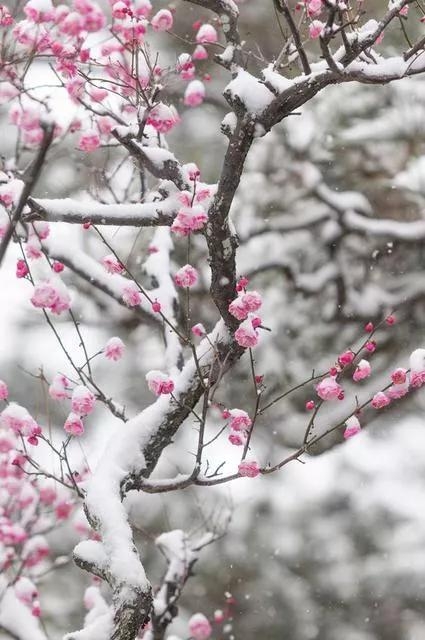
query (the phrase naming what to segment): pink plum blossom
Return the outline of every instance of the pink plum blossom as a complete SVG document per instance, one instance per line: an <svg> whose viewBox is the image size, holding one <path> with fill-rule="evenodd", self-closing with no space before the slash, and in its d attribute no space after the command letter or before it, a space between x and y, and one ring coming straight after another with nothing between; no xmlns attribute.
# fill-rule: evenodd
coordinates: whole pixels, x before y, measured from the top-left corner
<svg viewBox="0 0 425 640"><path fill-rule="evenodd" d="M36 422L25 408L15 403L11 403L0 413L0 426L10 429L15 433L28 437L39 433L39 428Z"/></svg>
<svg viewBox="0 0 425 640"><path fill-rule="evenodd" d="M407 376L407 369L403 368L397 368L397 369L393 371L391 375L391 379L394 384L401 384L405 382L406 382Z"/></svg>
<svg viewBox="0 0 425 640"><path fill-rule="evenodd" d="M83 134L80 138L78 144L78 149L85 152L92 152L96 150L100 145L100 138L97 132L91 131Z"/></svg>
<svg viewBox="0 0 425 640"><path fill-rule="evenodd" d="M189 235L192 232L202 229L207 221L208 217L202 205L197 205L193 206L184 206L178 211L177 215L172 224L171 230L178 235L185 236Z"/></svg>
<svg viewBox="0 0 425 640"><path fill-rule="evenodd" d="M194 335L198 337L204 337L202 336L206 335L206 331L204 325L200 323L196 323L198 324L193 325L191 329L191 330L193 334Z"/></svg>
<svg viewBox="0 0 425 640"><path fill-rule="evenodd" d="M238 471L241 476L246 477L254 478L260 474L260 468L257 462L258 461L245 459L238 466Z"/></svg>
<svg viewBox="0 0 425 640"><path fill-rule="evenodd" d="M187 264L178 270L174 277L174 280L177 286L182 287L193 287L197 283L198 279L198 271L192 266Z"/></svg>
<svg viewBox="0 0 425 640"><path fill-rule="evenodd" d="M153 29L158 32L163 31L167 31L171 29L173 25L173 16L171 12L166 9L162 9L153 16L151 20L151 24Z"/></svg>
<svg viewBox="0 0 425 640"><path fill-rule="evenodd" d="M314 20L310 23L309 28L309 34L310 38L315 39L317 39L322 35L325 25L326 24L319 20Z"/></svg>
<svg viewBox="0 0 425 640"><path fill-rule="evenodd" d="M199 80L193 80L187 85L184 95L184 103L186 106L195 107L200 105L204 101L205 95L205 87L203 83Z"/></svg>
<svg viewBox="0 0 425 640"><path fill-rule="evenodd" d="M141 302L142 298L141 294L136 284L132 282L130 282L123 287L122 298L125 304L130 307L138 306Z"/></svg>
<svg viewBox="0 0 425 640"><path fill-rule="evenodd" d="M353 380L357 382L364 379L369 377L371 373L371 367L370 363L366 360L362 359L363 360L360 360L353 374Z"/></svg>
<svg viewBox="0 0 425 640"><path fill-rule="evenodd" d="M117 361L122 358L125 348L123 341L118 337L113 337L108 340L104 348L103 352L106 358L110 360Z"/></svg>
<svg viewBox="0 0 425 640"><path fill-rule="evenodd" d="M208 58L208 53L204 46L202 44L198 44L195 49L191 57L195 60L204 60Z"/></svg>
<svg viewBox="0 0 425 640"><path fill-rule="evenodd" d="M52 399L56 400L60 400L67 399L71 396L67 389L70 385L69 380L64 375L60 374L56 374L53 379L49 387L49 394Z"/></svg>
<svg viewBox="0 0 425 640"><path fill-rule="evenodd" d="M201 613L196 613L190 618L189 623L189 630L191 637L195 640L208 640L210 637L212 632L212 628L210 623L206 617Z"/></svg>
<svg viewBox="0 0 425 640"><path fill-rule="evenodd" d="M425 349L415 349L410 356L410 383L412 387L417 388L422 386L425 382Z"/></svg>
<svg viewBox="0 0 425 640"><path fill-rule="evenodd" d="M343 367L349 365L353 361L355 356L353 352L349 349L342 353L338 358L338 362L342 368Z"/></svg>
<svg viewBox="0 0 425 640"><path fill-rule="evenodd" d="M405 382L396 384L394 384L386 390L386 395L392 400L399 399L403 397L408 393L409 389L409 380L406 378Z"/></svg>
<svg viewBox="0 0 425 640"><path fill-rule="evenodd" d="M207 23L201 25L196 35L196 42L199 44L213 44L217 42L218 38L216 29L211 25Z"/></svg>
<svg viewBox="0 0 425 640"><path fill-rule="evenodd" d="M166 374L160 371L156 370L152 370L147 373L145 377L148 384L148 388L157 396L170 394L174 389L174 383L172 379Z"/></svg>
<svg viewBox="0 0 425 640"><path fill-rule="evenodd" d="M228 437L228 439L231 444L237 446L241 446L246 444L247 438L246 432L242 431L232 431Z"/></svg>
<svg viewBox="0 0 425 640"><path fill-rule="evenodd" d="M7 384L2 380L0 380L0 400L7 400L9 396L9 392Z"/></svg>
<svg viewBox="0 0 425 640"><path fill-rule="evenodd" d="M383 392L377 392L373 397L371 404L375 409L380 409L385 407L389 405L391 401L389 397Z"/></svg>
<svg viewBox="0 0 425 640"><path fill-rule="evenodd" d="M248 317L245 321L243 321L235 332L234 336L236 341L241 347L246 348L251 348L257 345L258 341L258 335L257 331L253 327L251 318Z"/></svg>
<svg viewBox="0 0 425 640"><path fill-rule="evenodd" d="M73 412L71 412L68 416L64 424L64 430L69 434L73 436L79 436L83 435L84 431L84 426L80 416Z"/></svg>
<svg viewBox="0 0 425 640"><path fill-rule="evenodd" d="M346 440L358 434L361 430L361 426L359 421L356 416L352 416L346 420L344 433L343 435Z"/></svg>
<svg viewBox="0 0 425 640"><path fill-rule="evenodd" d="M93 394L86 386L82 385L77 385L74 389L72 393L71 401L71 405L72 411L76 414L80 416L89 414L93 412L96 400Z"/></svg>
<svg viewBox="0 0 425 640"><path fill-rule="evenodd" d="M117 273L122 273L124 270L124 265L112 254L108 254L110 255L105 256L100 260L107 272L112 274Z"/></svg>
<svg viewBox="0 0 425 640"><path fill-rule="evenodd" d="M232 430L236 431L245 430L250 430L252 423L252 421L248 415L244 410L238 409L230 409L229 413L230 421L229 426Z"/></svg>
<svg viewBox="0 0 425 640"><path fill-rule="evenodd" d="M316 386L316 391L319 397L323 400L329 400L338 399L340 395L343 390L341 386L334 377L326 377L319 382Z"/></svg>

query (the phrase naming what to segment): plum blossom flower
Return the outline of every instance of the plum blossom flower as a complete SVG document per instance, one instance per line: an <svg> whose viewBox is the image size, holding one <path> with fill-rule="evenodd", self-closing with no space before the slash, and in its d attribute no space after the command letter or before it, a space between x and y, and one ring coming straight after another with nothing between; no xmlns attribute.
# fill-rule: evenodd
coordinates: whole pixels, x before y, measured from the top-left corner
<svg viewBox="0 0 425 640"><path fill-rule="evenodd" d="M309 34L310 38L315 39L317 39L322 35L325 25L322 21L318 20L314 20L310 23L309 28Z"/></svg>
<svg viewBox="0 0 425 640"><path fill-rule="evenodd" d="M8 396L9 396L9 392L7 384L2 380L0 380L0 400L7 400Z"/></svg>
<svg viewBox="0 0 425 640"><path fill-rule="evenodd" d="M310 17L317 17L321 12L323 8L322 0L307 0L306 3L307 15Z"/></svg>
<svg viewBox="0 0 425 640"><path fill-rule="evenodd" d="M257 461L253 460L245 459L238 466L238 471L241 476L246 477L254 478L260 474L260 468Z"/></svg>
<svg viewBox="0 0 425 640"><path fill-rule="evenodd" d="M204 60L208 58L208 53L206 49L202 44L198 44L195 49L191 57L195 60Z"/></svg>
<svg viewBox="0 0 425 640"><path fill-rule="evenodd" d="M206 335L206 330L203 324L202 323L198 323L194 325L193 325L191 329L191 330L193 334L194 335L198 337L204 337L202 336Z"/></svg>
<svg viewBox="0 0 425 640"><path fill-rule="evenodd" d="M96 150L100 145L100 137L96 131L90 131L83 134L80 138L78 144L78 149L85 152L92 152Z"/></svg>
<svg viewBox="0 0 425 640"><path fill-rule="evenodd" d="M366 378L370 376L371 372L371 367L370 363L366 360L362 359L363 360L360 360L353 374L353 379L356 383L357 382Z"/></svg>
<svg viewBox="0 0 425 640"><path fill-rule="evenodd" d="M192 80L187 86L184 95L184 103L186 106L195 107L200 105L204 101L205 95L205 87L203 83L199 80Z"/></svg>
<svg viewBox="0 0 425 640"><path fill-rule="evenodd" d="M375 409L380 409L385 407L389 405L391 401L389 397L383 392L377 392L373 397L371 404Z"/></svg>
<svg viewBox="0 0 425 640"><path fill-rule="evenodd" d="M10 429L15 433L26 437L30 437L35 434L39 433L39 428L36 422L25 408L15 403L11 403L0 413L0 426Z"/></svg>
<svg viewBox="0 0 425 640"><path fill-rule="evenodd" d="M94 410L95 402L95 397L91 391L87 387L83 385L79 385L74 388L71 399L71 405L72 411L80 416L90 414Z"/></svg>
<svg viewBox="0 0 425 640"><path fill-rule="evenodd" d="M73 412L71 412L68 416L64 424L64 430L69 434L73 436L81 436L84 432L84 426L80 416Z"/></svg>
<svg viewBox="0 0 425 640"><path fill-rule="evenodd" d="M410 356L410 367L411 371L410 376L410 382L411 386L417 388L422 386L425 382L425 349L415 349Z"/></svg>
<svg viewBox="0 0 425 640"><path fill-rule="evenodd" d="M166 374L160 371L156 370L152 370L147 373L145 377L148 384L148 388L157 396L170 394L174 389L174 383L172 379Z"/></svg>
<svg viewBox="0 0 425 640"><path fill-rule="evenodd" d="M319 382L316 386L316 391L319 397L323 400L329 400L338 399L340 395L343 390L341 386L334 377L326 377Z"/></svg>
<svg viewBox="0 0 425 640"><path fill-rule="evenodd" d="M175 284L180 287L193 287L197 283L198 279L198 271L192 266L187 264L178 270L174 277Z"/></svg>
<svg viewBox="0 0 425 640"><path fill-rule="evenodd" d="M172 13L168 10L162 9L153 16L151 20L151 24L153 29L158 32L163 31L167 31L171 29L173 25L173 17Z"/></svg>
<svg viewBox="0 0 425 640"><path fill-rule="evenodd" d="M261 296L258 292L254 291L248 291L241 294L229 304L229 312L240 321L246 319L249 313L257 311L262 305L262 300Z"/></svg>
<svg viewBox="0 0 425 640"><path fill-rule="evenodd" d="M50 548L44 536L38 535L27 540L23 548L22 552L22 556L24 560L26 566L33 567L40 563L44 559L50 554Z"/></svg>
<svg viewBox="0 0 425 640"><path fill-rule="evenodd" d="M244 321L243 321L235 332L234 336L236 341L241 347L246 348L251 348L257 345L258 341L258 332L254 329L251 318L249 317Z"/></svg>
<svg viewBox="0 0 425 640"><path fill-rule="evenodd" d="M403 397L408 393L409 389L409 381L406 377L405 383L400 383L394 384L386 390L386 395L392 400L399 399Z"/></svg>
<svg viewBox="0 0 425 640"><path fill-rule="evenodd" d="M59 277L56 277L40 283L35 286L31 300L34 307L39 308L48 308L54 313L58 315L64 311L69 309L71 305L71 298L65 285Z"/></svg>
<svg viewBox="0 0 425 640"><path fill-rule="evenodd" d="M123 341L118 337L112 337L108 341L103 350L105 357L110 360L117 361L122 358L125 348Z"/></svg>
<svg viewBox="0 0 425 640"><path fill-rule="evenodd" d="M344 433L343 435L346 440L358 434L361 430L361 426L359 421L356 416L352 416L346 420Z"/></svg>
<svg viewBox="0 0 425 640"><path fill-rule="evenodd" d="M246 445L245 444L247 440L247 436L246 432L242 431L232 431L228 437L229 442L233 445L238 446Z"/></svg>
<svg viewBox="0 0 425 640"><path fill-rule="evenodd" d="M163 103L159 103L151 110L148 116L147 121L154 129L160 133L168 133L180 120L177 112L173 106L170 106Z"/></svg>
<svg viewBox="0 0 425 640"><path fill-rule="evenodd" d="M347 366L353 362L355 356L352 350L349 349L344 352L338 357L338 363L339 363L341 367Z"/></svg>
<svg viewBox="0 0 425 640"><path fill-rule="evenodd" d="M112 253L103 257L101 261L102 264L105 268L108 273L122 273L124 270L124 266Z"/></svg>
<svg viewBox="0 0 425 640"><path fill-rule="evenodd" d="M175 218L171 227L171 231L181 236L186 236L195 231L202 229L207 221L208 217L202 205L196 205L192 207L182 207L178 212L176 218Z"/></svg>
<svg viewBox="0 0 425 640"><path fill-rule="evenodd" d="M406 382L407 376L407 369L403 368L397 368L397 369L393 371L391 375L391 379L394 384L401 384L405 382Z"/></svg>
<svg viewBox="0 0 425 640"><path fill-rule="evenodd" d="M206 617L201 613L196 613L190 618L189 623L189 630L191 637L195 640L207 640L211 636L212 630L211 625Z"/></svg>
<svg viewBox="0 0 425 640"><path fill-rule="evenodd" d="M206 23L201 25L196 35L196 42L199 44L213 44L217 42L218 38L216 29L211 25Z"/></svg>
<svg viewBox="0 0 425 640"><path fill-rule="evenodd" d="M25 576L21 576L14 584L14 591L15 595L19 601L28 606L32 605L33 601L38 598L38 591L35 585L29 578Z"/></svg>
<svg viewBox="0 0 425 640"><path fill-rule="evenodd" d="M230 410L229 413L230 421L229 426L233 431L249 430L252 425L252 421L247 413L243 410L235 408Z"/></svg>
<svg viewBox="0 0 425 640"><path fill-rule="evenodd" d="M28 276L29 270L26 261L22 259L17 260L16 269L16 277L18 278L22 278L26 277L27 274Z"/></svg>
<svg viewBox="0 0 425 640"><path fill-rule="evenodd" d="M140 304L142 299L141 294L136 284L132 282L130 282L123 287L122 298L124 302L127 306L132 307L136 306Z"/></svg>
<svg viewBox="0 0 425 640"><path fill-rule="evenodd" d="M57 400L68 399L70 395L67 389L70 385L69 380L64 375L60 374L56 374L53 379L49 387L49 394L52 399Z"/></svg>

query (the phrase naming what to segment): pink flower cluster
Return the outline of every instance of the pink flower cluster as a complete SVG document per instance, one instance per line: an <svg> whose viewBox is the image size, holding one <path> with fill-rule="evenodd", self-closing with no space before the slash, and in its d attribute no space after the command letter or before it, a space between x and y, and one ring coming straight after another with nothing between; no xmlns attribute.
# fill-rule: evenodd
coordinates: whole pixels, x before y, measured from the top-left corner
<svg viewBox="0 0 425 640"><path fill-rule="evenodd" d="M359 421L356 416L352 416L346 420L344 433L343 435L346 440L358 434L361 430L361 426Z"/></svg>
<svg viewBox="0 0 425 640"><path fill-rule="evenodd" d="M187 205L180 208L171 226L171 230L178 235L182 236L186 236L193 232L201 230L206 224L208 217L203 206L198 204L193 206Z"/></svg>
<svg viewBox="0 0 425 640"><path fill-rule="evenodd" d="M338 399L342 399L343 395L343 390L342 386L338 383L335 377L330 376L321 380L316 386L316 390L317 394L321 399L326 401L331 400Z"/></svg>
<svg viewBox="0 0 425 640"><path fill-rule="evenodd" d="M200 613L196 613L190 618L189 623L189 628L190 636L195 640L208 640L212 633L212 628L210 623L204 614Z"/></svg>
<svg viewBox="0 0 425 640"><path fill-rule="evenodd" d="M246 477L253 478L259 475L261 471L257 461L245 459L239 463L238 468L239 473L242 477Z"/></svg>
<svg viewBox="0 0 425 640"><path fill-rule="evenodd" d="M113 361L117 361L122 358L123 354L124 354L125 346L122 340L118 337L113 337L108 340L104 348L103 352L106 358Z"/></svg>
<svg viewBox="0 0 425 640"><path fill-rule="evenodd" d="M238 446L245 445L249 431L252 425L252 421L247 413L243 410L235 408L225 412L224 414L227 420L229 418L229 427L231 432L228 438L231 444Z"/></svg>
<svg viewBox="0 0 425 640"><path fill-rule="evenodd" d="M229 304L229 311L233 316L239 320L245 320L249 313L258 311L262 305L262 299L260 294L255 291L248 291L237 296L238 297Z"/></svg>
<svg viewBox="0 0 425 640"><path fill-rule="evenodd" d="M39 308L49 309L54 313L59 315L64 311L70 309L71 303L71 299L66 286L60 278L57 275L56 278L41 282L35 286L31 300L34 307Z"/></svg>

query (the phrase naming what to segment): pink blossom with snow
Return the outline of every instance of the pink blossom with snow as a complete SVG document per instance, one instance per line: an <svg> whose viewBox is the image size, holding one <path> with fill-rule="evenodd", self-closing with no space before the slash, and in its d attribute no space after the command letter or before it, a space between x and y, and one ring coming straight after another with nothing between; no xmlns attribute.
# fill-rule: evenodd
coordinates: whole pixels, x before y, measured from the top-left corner
<svg viewBox="0 0 425 640"><path fill-rule="evenodd" d="M310 38L314 39L318 39L323 33L323 32L325 25L326 24L319 20L314 20L310 23L309 28L309 34Z"/></svg>
<svg viewBox="0 0 425 640"><path fill-rule="evenodd" d="M171 29L173 25L173 16L171 12L166 9L162 9L153 16L151 20L151 25L154 30L158 32L163 31L167 31Z"/></svg>
<svg viewBox="0 0 425 640"><path fill-rule="evenodd" d="M412 387L417 388L421 387L425 382L425 349L415 349L410 356L410 361L409 359L411 373L410 374L410 383Z"/></svg>
<svg viewBox="0 0 425 640"><path fill-rule="evenodd" d="M260 474L260 468L257 462L258 461L245 459L238 466L238 471L241 476L246 477L254 478Z"/></svg>
<svg viewBox="0 0 425 640"><path fill-rule="evenodd" d="M7 400L9 396L9 392L7 384L2 380L0 380L0 400Z"/></svg>
<svg viewBox="0 0 425 640"><path fill-rule="evenodd" d="M69 388L70 384L69 380L64 375L60 374L56 374L52 380L52 382L49 387L49 394L52 399L57 400L61 400L70 398L70 394L67 388Z"/></svg>
<svg viewBox="0 0 425 640"><path fill-rule="evenodd" d="M358 434L361 430L361 426L359 421L356 416L352 416L346 420L344 433L343 435L346 440Z"/></svg>
<svg viewBox="0 0 425 640"><path fill-rule="evenodd" d="M331 400L338 399L343 389L334 377L326 377L319 382L316 386L316 391L318 395L321 399L326 401Z"/></svg>
<svg viewBox="0 0 425 640"><path fill-rule="evenodd" d="M104 348L103 352L106 358L110 360L117 361L122 358L123 354L124 354L125 346L122 340L118 337L113 337L108 340Z"/></svg>
<svg viewBox="0 0 425 640"><path fill-rule="evenodd" d="M359 362L353 374L353 381L357 382L364 379L369 377L371 374L371 366L369 361L363 359L359 361Z"/></svg>
<svg viewBox="0 0 425 640"><path fill-rule="evenodd" d="M189 288L194 286L198 280L198 271L192 266L187 264L178 270L174 277L175 284L180 287L185 287Z"/></svg>
<svg viewBox="0 0 425 640"><path fill-rule="evenodd" d="M389 397L383 392L377 392L373 397L371 403L372 407L376 409L380 409L385 407L389 405L391 401Z"/></svg>
<svg viewBox="0 0 425 640"><path fill-rule="evenodd" d="M83 435L84 431L84 426L80 416L73 412L71 412L68 416L64 424L64 430L69 434L73 436L79 436Z"/></svg>
<svg viewBox="0 0 425 640"><path fill-rule="evenodd" d="M30 437L35 434L39 433L39 428L36 422L25 408L15 403L11 403L0 413L0 425L6 428L11 429L14 433L22 435L26 437Z"/></svg>
<svg viewBox="0 0 425 640"><path fill-rule="evenodd" d="M80 138L78 144L78 149L85 152L92 152L96 150L100 145L100 138L97 132L93 131L90 131L83 134Z"/></svg>
<svg viewBox="0 0 425 640"><path fill-rule="evenodd" d="M251 348L256 346L258 342L258 333L253 327L251 318L249 317L244 321L243 321L235 332L234 336L237 343L244 348Z"/></svg>
<svg viewBox="0 0 425 640"><path fill-rule="evenodd" d="M148 384L148 388L157 396L162 395L167 395L171 393L174 389L174 383L172 379L166 374L160 371L156 370L152 370L147 373L145 377Z"/></svg>
<svg viewBox="0 0 425 640"><path fill-rule="evenodd" d="M91 414L94 409L96 400L92 392L86 386L82 385L77 385L74 389L72 393L71 401L71 405L72 411L80 416Z"/></svg>
<svg viewBox="0 0 425 640"><path fill-rule="evenodd" d="M141 302L142 298L141 294L136 284L131 281L123 287L122 298L125 304L130 307L138 306Z"/></svg>
<svg viewBox="0 0 425 640"><path fill-rule="evenodd" d="M217 42L218 38L217 32L215 28L211 25L207 23L201 25L196 35L196 42L199 44L213 44Z"/></svg>
<svg viewBox="0 0 425 640"><path fill-rule="evenodd" d="M191 637L195 640L207 640L211 636L212 630L211 625L206 616L201 613L196 613L190 618L189 623L189 630Z"/></svg>
<svg viewBox="0 0 425 640"><path fill-rule="evenodd" d="M229 413L230 421L229 426L232 430L236 431L245 430L249 430L252 425L252 421L246 411L239 409L235 408L230 410Z"/></svg>
<svg viewBox="0 0 425 640"><path fill-rule="evenodd" d="M204 101L205 95L205 87L203 83L199 80L193 80L187 85L184 95L184 103L186 106L195 107L200 105Z"/></svg>

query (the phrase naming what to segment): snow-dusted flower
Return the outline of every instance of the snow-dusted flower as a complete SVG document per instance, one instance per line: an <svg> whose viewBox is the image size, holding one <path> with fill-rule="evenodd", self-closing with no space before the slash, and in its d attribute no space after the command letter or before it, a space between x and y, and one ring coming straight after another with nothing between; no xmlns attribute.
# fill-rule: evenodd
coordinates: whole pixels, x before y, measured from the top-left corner
<svg viewBox="0 0 425 640"><path fill-rule="evenodd" d="M193 335L200 337L203 337L205 334L206 336L206 330L203 324L202 323L198 323L194 325L193 325L191 329Z"/></svg>
<svg viewBox="0 0 425 640"><path fill-rule="evenodd" d="M212 630L211 625L206 616L201 613L196 613L190 618L189 623L189 630L191 637L195 640L207 640L211 636Z"/></svg>
<svg viewBox="0 0 425 640"><path fill-rule="evenodd" d="M117 273L122 273L124 270L124 265L112 254L108 254L110 255L105 256L100 260L107 272L112 274Z"/></svg>
<svg viewBox="0 0 425 640"><path fill-rule="evenodd" d="M141 294L136 284L132 282L130 282L124 286L122 292L122 298L124 302L127 306L132 307L136 306L140 304L142 299Z"/></svg>
<svg viewBox="0 0 425 640"><path fill-rule="evenodd" d="M359 421L356 416L352 416L346 420L344 433L343 435L346 440L358 434L361 430L361 426Z"/></svg>
<svg viewBox="0 0 425 640"><path fill-rule="evenodd" d="M211 25L206 23L201 25L196 35L196 42L199 44L212 44L217 42L218 38L216 29Z"/></svg>
<svg viewBox="0 0 425 640"><path fill-rule="evenodd" d="M204 60L208 58L208 53L206 49L203 45L199 44L198 44L195 49L191 57L195 60Z"/></svg>
<svg viewBox="0 0 425 640"><path fill-rule="evenodd" d="M125 348L123 341L118 337L112 337L106 344L103 350L105 357L110 360L117 361L122 358Z"/></svg>
<svg viewBox="0 0 425 640"><path fill-rule="evenodd" d="M26 566L33 567L40 563L44 559L50 554L50 548L45 536L37 535L32 537L26 541L22 551L22 556L24 560Z"/></svg>
<svg viewBox="0 0 425 640"><path fill-rule="evenodd" d="M151 22L152 27L156 32L162 31L166 31L171 29L173 25L173 16L171 12L167 9L163 9L159 11L152 17Z"/></svg>
<svg viewBox="0 0 425 640"><path fill-rule="evenodd" d="M228 437L229 442L233 445L238 446L246 445L245 444L247 440L247 435L245 431L232 431Z"/></svg>
<svg viewBox="0 0 425 640"><path fill-rule="evenodd" d="M15 403L11 403L0 413L0 425L26 437L30 437L35 434L39 434L39 427L36 422L25 408Z"/></svg>
<svg viewBox="0 0 425 640"><path fill-rule="evenodd" d="M53 399L58 400L66 399L70 397L69 391L67 389L70 385L69 381L65 376L61 374L55 375L49 388L49 394Z"/></svg>
<svg viewBox="0 0 425 640"><path fill-rule="evenodd" d="M370 376L371 372L371 367L370 363L366 360L362 359L363 360L360 360L353 374L353 380L357 382L358 381L362 380Z"/></svg>
<svg viewBox="0 0 425 640"><path fill-rule="evenodd" d="M389 397L383 392L379 392L374 395L372 400L371 402L372 406L376 409L380 409L385 407L389 405L391 401Z"/></svg>
<svg viewBox="0 0 425 640"><path fill-rule="evenodd" d="M52 279L38 283L35 287L31 299L33 306L37 308L48 308L55 314L59 315L70 308L71 304L71 299L65 284L63 282L57 275Z"/></svg>
<svg viewBox="0 0 425 640"><path fill-rule="evenodd" d="M100 138L97 132L91 131L83 134L80 138L78 144L78 149L82 151L88 152L92 152L96 150L100 145Z"/></svg>
<svg viewBox="0 0 425 640"><path fill-rule="evenodd" d="M192 80L187 86L184 95L184 103L186 106L195 107L200 105L204 101L205 95L205 87L203 83L199 80Z"/></svg>
<svg viewBox="0 0 425 640"><path fill-rule="evenodd" d="M64 430L69 434L75 436L81 436L84 432L84 426L80 416L73 412L71 412L68 416L64 424Z"/></svg>
<svg viewBox="0 0 425 640"><path fill-rule="evenodd" d="M247 317L248 313L257 311L262 305L262 300L261 296L258 292L254 291L245 291L247 292L240 295L229 304L229 312L235 317L239 320L243 320Z"/></svg>
<svg viewBox="0 0 425 640"><path fill-rule="evenodd" d="M14 591L17 598L19 600L27 606L32 605L33 601L38 598L38 591L35 585L29 578L25 576L21 576L14 584Z"/></svg>
<svg viewBox="0 0 425 640"><path fill-rule="evenodd" d="M230 421L229 426L232 430L236 431L245 430L249 430L252 424L252 421L247 413L243 410L235 408L230 410L229 413Z"/></svg>
<svg viewBox="0 0 425 640"><path fill-rule="evenodd" d="M238 466L238 471L240 475L244 477L248 477L252 478L258 476L260 472L260 468L257 462L258 461L245 459Z"/></svg>
<svg viewBox="0 0 425 640"><path fill-rule="evenodd" d="M403 368L398 368L393 371L391 375L391 379L394 384L401 384L406 382L407 376L407 369Z"/></svg>
<svg viewBox="0 0 425 640"><path fill-rule="evenodd" d="M314 20L310 23L309 28L309 34L310 38L315 39L319 38L323 33L324 28L325 24L319 20Z"/></svg>
<svg viewBox="0 0 425 640"><path fill-rule="evenodd" d="M160 371L156 370L152 370L147 373L145 377L148 384L148 388L157 396L170 394L174 389L174 383L172 379L166 374Z"/></svg>
<svg viewBox="0 0 425 640"><path fill-rule="evenodd" d="M417 388L422 386L425 382L425 349L415 349L410 356L410 382L411 386Z"/></svg>
<svg viewBox="0 0 425 640"><path fill-rule="evenodd" d="M182 287L186 287L190 288L196 284L198 280L198 271L192 266L187 264L178 270L174 277L174 280L177 286Z"/></svg>
<svg viewBox="0 0 425 640"><path fill-rule="evenodd" d="M341 386L334 377L326 377L319 382L316 386L316 391L319 397L323 400L329 400L338 399L340 395L343 390Z"/></svg>
<svg viewBox="0 0 425 640"><path fill-rule="evenodd" d="M202 229L209 218L202 205L196 205L194 206L183 206L178 212L171 226L171 230L178 235L186 236L195 231Z"/></svg>
<svg viewBox="0 0 425 640"><path fill-rule="evenodd" d="M83 385L79 385L74 388L71 399L71 407L73 412L80 416L90 414L94 410L95 402L95 397L91 391L87 387Z"/></svg>
<svg viewBox="0 0 425 640"><path fill-rule="evenodd" d="M0 380L0 400L7 400L7 399L9 396L9 392L7 384L2 380Z"/></svg>
<svg viewBox="0 0 425 640"><path fill-rule="evenodd" d="M251 318L248 317L245 321L243 321L235 332L234 336L236 341L241 347L246 348L251 348L255 346L258 342L258 332L254 329Z"/></svg>

